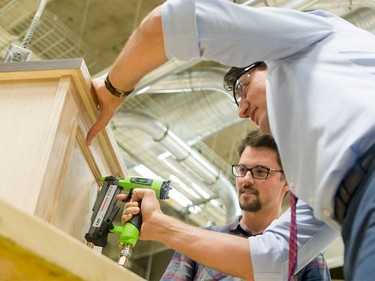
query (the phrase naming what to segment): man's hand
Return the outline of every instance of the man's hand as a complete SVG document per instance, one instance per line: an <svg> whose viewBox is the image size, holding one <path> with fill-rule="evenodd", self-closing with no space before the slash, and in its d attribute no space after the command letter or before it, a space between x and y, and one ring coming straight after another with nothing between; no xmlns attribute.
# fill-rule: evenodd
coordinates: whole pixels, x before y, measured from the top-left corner
<svg viewBox="0 0 375 281"><path fill-rule="evenodd" d="M120 107L122 103L125 99L125 97L117 97L111 94L106 88L103 79L93 79L92 82L93 87L94 87L98 102L100 111L100 114L95 124L92 126L87 135L86 142L87 145L91 145L92 141L99 132L107 126L116 112Z"/></svg>
<svg viewBox="0 0 375 281"><path fill-rule="evenodd" d="M121 221L123 224L130 220L132 216L137 214L141 211L138 205L138 201L142 198L142 207L141 205L142 219L143 223L142 224L140 234L140 239L145 240L156 240L155 229L156 225L160 226L162 224L164 215L162 212L154 190L146 189L134 189L132 192L132 197L131 201L125 204L124 210L121 219ZM117 196L117 200L123 200L128 196L125 194L120 194Z"/></svg>
<svg viewBox="0 0 375 281"><path fill-rule="evenodd" d="M124 209L121 218L121 223L124 224L131 219L133 215L137 215L140 211L140 209L138 205L138 202L134 202L130 201L132 202L127 202L124 207ZM120 201L124 201L127 197L128 195L122 193L118 195L117 196L117 200Z"/></svg>

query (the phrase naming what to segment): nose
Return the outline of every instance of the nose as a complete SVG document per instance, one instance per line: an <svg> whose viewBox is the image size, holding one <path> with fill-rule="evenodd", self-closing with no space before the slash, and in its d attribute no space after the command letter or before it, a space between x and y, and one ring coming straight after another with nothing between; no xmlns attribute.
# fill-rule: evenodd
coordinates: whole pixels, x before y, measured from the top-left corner
<svg viewBox="0 0 375 281"><path fill-rule="evenodd" d="M241 118L249 118L250 116L250 106L248 102L249 101L243 100L241 101L240 102L238 108L238 116Z"/></svg>
<svg viewBox="0 0 375 281"><path fill-rule="evenodd" d="M254 179L251 172L249 171L247 171L245 176L243 177L243 181L249 182L253 183L251 182L254 182Z"/></svg>

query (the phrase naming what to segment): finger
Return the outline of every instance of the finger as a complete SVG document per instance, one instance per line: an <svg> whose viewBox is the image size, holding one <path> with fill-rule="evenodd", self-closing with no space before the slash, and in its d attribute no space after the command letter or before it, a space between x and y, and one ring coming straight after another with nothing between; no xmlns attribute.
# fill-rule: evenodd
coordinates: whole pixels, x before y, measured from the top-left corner
<svg viewBox="0 0 375 281"><path fill-rule="evenodd" d="M140 208L136 206L134 207L128 207L124 208L123 213L123 215L135 215L139 213L140 212Z"/></svg>
<svg viewBox="0 0 375 281"><path fill-rule="evenodd" d="M125 209L128 208L134 207L138 207L138 202L136 201L134 202L129 202L125 204Z"/></svg>
<svg viewBox="0 0 375 281"><path fill-rule="evenodd" d="M130 214L123 214L121 217L121 223L124 224L129 221L132 217L132 215Z"/></svg>
<svg viewBox="0 0 375 281"><path fill-rule="evenodd" d="M147 189L137 188L133 190L131 202L138 201L144 198L147 198L156 197L155 192L155 191L151 189Z"/></svg>
<svg viewBox="0 0 375 281"><path fill-rule="evenodd" d="M95 123L94 125L89 131L86 138L86 144L87 146L91 146L93 140L101 129L97 126L95 126Z"/></svg>
<svg viewBox="0 0 375 281"><path fill-rule="evenodd" d="M137 202L144 197L144 192L147 190L143 189L139 189L135 188L137 189L133 189L131 201L129 202Z"/></svg>
<svg viewBox="0 0 375 281"><path fill-rule="evenodd" d="M116 198L118 201L122 201L126 199L128 196L127 194L121 193L117 195Z"/></svg>
<svg viewBox="0 0 375 281"><path fill-rule="evenodd" d="M133 215L135 215L139 213L140 212L140 208L136 206L134 207L125 207L122 214L121 219L121 221L123 224L131 219ZM138 202L134 202L132 203L136 203Z"/></svg>
<svg viewBox="0 0 375 281"><path fill-rule="evenodd" d="M86 142L86 143L89 147L91 145L93 140L100 131L107 126L109 122L113 116L113 114L109 114L101 113L98 118L94 125L92 126L87 135Z"/></svg>

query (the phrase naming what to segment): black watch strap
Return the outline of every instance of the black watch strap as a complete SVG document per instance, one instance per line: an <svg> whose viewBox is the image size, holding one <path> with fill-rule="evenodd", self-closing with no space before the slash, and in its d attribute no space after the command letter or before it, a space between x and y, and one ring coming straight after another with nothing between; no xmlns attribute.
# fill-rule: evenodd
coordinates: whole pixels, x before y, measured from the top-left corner
<svg viewBox="0 0 375 281"><path fill-rule="evenodd" d="M123 91L118 89L113 86L109 80L109 73L106 77L105 81L105 85L108 91L112 92L110 93L117 97L125 97L129 95L133 92L134 89L133 89L129 91Z"/></svg>

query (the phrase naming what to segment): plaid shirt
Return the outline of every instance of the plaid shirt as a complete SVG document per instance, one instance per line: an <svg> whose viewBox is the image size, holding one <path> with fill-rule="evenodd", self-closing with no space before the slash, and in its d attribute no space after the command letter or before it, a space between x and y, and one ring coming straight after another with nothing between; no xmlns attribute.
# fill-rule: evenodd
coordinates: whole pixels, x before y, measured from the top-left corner
<svg viewBox="0 0 375 281"><path fill-rule="evenodd" d="M233 281L242 280L239 278L224 274L216 271L204 266L177 252L176 252L172 258L164 274L161 279L161 281L167 281L172 280L176 281L199 280L203 281L214 280L229 280ZM298 280L303 281L322 280L327 281L331 280L329 269L322 254L320 254L298 273ZM241 218L241 215L232 223L222 226L212 226L205 228L207 229L219 232L227 233L247 238L253 234L242 228L239 222Z"/></svg>

